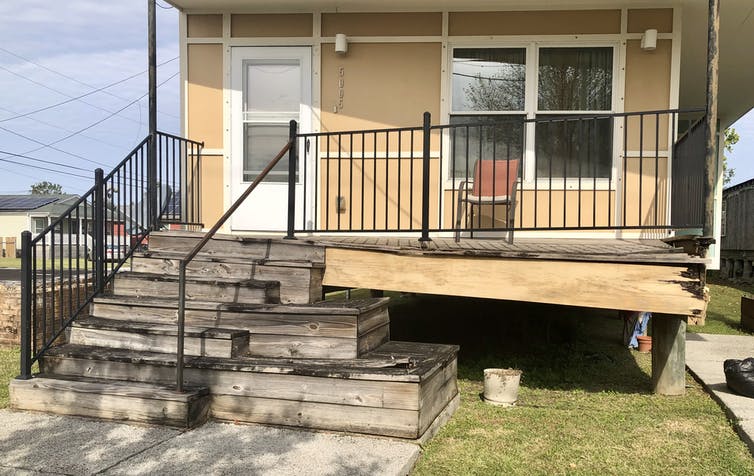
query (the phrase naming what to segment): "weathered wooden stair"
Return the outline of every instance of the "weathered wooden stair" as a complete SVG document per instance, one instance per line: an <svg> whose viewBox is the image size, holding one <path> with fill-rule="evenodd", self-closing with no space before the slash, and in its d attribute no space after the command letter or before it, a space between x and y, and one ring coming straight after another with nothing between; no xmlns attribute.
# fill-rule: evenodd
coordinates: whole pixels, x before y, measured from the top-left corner
<svg viewBox="0 0 754 476"><path fill-rule="evenodd" d="M217 235L189 266L186 308L184 383L190 391L181 394L174 392L177 338L177 276L179 259L198 241L200 234L185 232L156 233L150 237L150 250L133 258L130 270L116 275L112 294L96 298L90 309L90 317L74 322L68 343L49 349L40 362L41 374L30 380L15 380L11 385L11 403L13 408L181 426L196 426L209 417L240 422L252 422L365 433L415 439L429 437L458 405L456 378L456 346L389 341L388 298L343 301L321 301L324 249L303 240L289 241Z"/></svg>

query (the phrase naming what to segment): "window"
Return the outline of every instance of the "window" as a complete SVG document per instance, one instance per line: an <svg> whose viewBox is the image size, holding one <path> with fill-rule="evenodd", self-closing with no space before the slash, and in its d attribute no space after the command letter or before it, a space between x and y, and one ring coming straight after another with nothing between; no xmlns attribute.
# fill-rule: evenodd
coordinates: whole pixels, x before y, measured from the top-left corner
<svg viewBox="0 0 754 476"><path fill-rule="evenodd" d="M578 118L578 114L610 111L612 107L613 51L610 47L586 48L570 48L540 48L537 85L536 160L536 177L609 177L612 165L612 119ZM551 111L568 112L568 117L546 114Z"/></svg>
<svg viewBox="0 0 754 476"><path fill-rule="evenodd" d="M534 159L528 178L601 178L610 176L613 162L613 124L610 118L593 118L595 114L613 111L614 50L613 46L597 47L538 47L533 44L524 48L453 48L450 124L474 124L468 127L453 127L450 132L453 155L449 169L452 178L468 177L475 161L481 159L522 159L525 155ZM527 51L529 58L537 58L536 64L527 63ZM525 143L528 130L533 141Z"/></svg>
<svg viewBox="0 0 754 476"><path fill-rule="evenodd" d="M523 157L525 100L526 48L457 48L453 50L452 109L450 123L468 126L451 128L453 155L450 171L452 178L464 179L470 176L475 162L480 159L514 159Z"/></svg>
<svg viewBox="0 0 754 476"><path fill-rule="evenodd" d="M48 225L47 221L47 217L31 217L31 223L32 233L37 235L43 232Z"/></svg>

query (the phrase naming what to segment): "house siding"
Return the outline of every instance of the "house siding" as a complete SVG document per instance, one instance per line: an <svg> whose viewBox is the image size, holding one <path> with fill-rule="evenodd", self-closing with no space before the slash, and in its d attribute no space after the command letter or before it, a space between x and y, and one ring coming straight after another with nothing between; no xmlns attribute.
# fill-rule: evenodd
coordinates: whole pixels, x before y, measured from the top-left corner
<svg viewBox="0 0 754 476"><path fill-rule="evenodd" d="M218 44L194 43L187 37L187 135L204 142L212 158L203 169L204 197L213 196L203 210L204 221L211 224L229 204L227 192L222 203L217 203L227 182L230 177L230 144L223 141L224 131L230 127L223 112L224 47L255 45L309 45L313 46L316 95L313 107L314 130L331 131L411 126L420 125L423 111L432 113L433 123L446 122L448 110L445 106L443 56L447 54L447 41L498 42L525 36L529 42L539 36L548 41L579 41L578 35L598 35L598 42L613 41L624 62L615 93L621 97L620 111L667 109L678 102L672 97L673 38L660 38L655 51L642 51L638 39L623 36L656 27L661 33L672 33L674 9L629 9L623 22L621 10L523 11L495 12L448 12L447 37L443 37L443 12L399 13L367 13L225 14L231 38L222 39L216 15L187 15L188 31L218 34ZM556 227L577 224L576 211L596 199L599 205L594 219L582 220L581 226L606 226L615 213L607 210L608 203L626 202L627 225L639 225L666 217L667 207L664 196L657 199L645 184L656 182L662 191L668 186L668 118L662 117L657 125L649 115L643 125L645 149L657 145L660 153L639 160L639 118L628 120L626 182L613 185L613 192L554 191L547 198L557 210L567 209L546 223ZM534 190L521 191L522 215L517 222L524 226L533 226ZM442 200L445 226L450 223L453 191L447 188L440 196L439 185L431 187L433 203ZM418 215L404 199L400 213L377 219L394 227L400 214L403 227ZM347 56L335 55L332 38L338 32L359 40L350 42ZM320 185L338 186L337 170L326 176L326 161L320 161ZM360 182L348 206L359 211L346 211L348 218L360 222ZM370 191L369 184L383 172L364 164L364 188ZM389 193L416 194L409 184L394 182ZM636 200L624 200L639 193L639 183L643 184L641 211ZM397 153L397 140L391 139L390 152ZM385 153L384 139L379 139L378 152ZM433 152L439 149L439 138L433 137ZM411 167L411 159L403 159L402 168ZM320 196L322 214L328 204ZM374 198L379 205L385 197L377 194ZM541 194L536 205L542 207ZM418 142L412 150L421 150ZM569 40L563 35L577 35ZM375 214L385 213L375 207ZM628 25L622 34L622 24Z"/></svg>

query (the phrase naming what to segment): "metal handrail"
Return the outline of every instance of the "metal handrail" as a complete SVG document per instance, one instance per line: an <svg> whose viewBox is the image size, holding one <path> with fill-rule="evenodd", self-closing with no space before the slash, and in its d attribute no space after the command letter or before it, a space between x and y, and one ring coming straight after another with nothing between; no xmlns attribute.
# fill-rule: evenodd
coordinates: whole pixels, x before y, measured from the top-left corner
<svg viewBox="0 0 754 476"><path fill-rule="evenodd" d="M187 266L230 217L253 191L266 177L269 173L288 152L295 147L295 135L267 165L243 193L194 247L181 260L179 264L179 290L178 323L176 374L176 387L178 392L183 392L184 345L185 323L185 290L186 270ZM291 157L291 161L295 160Z"/></svg>

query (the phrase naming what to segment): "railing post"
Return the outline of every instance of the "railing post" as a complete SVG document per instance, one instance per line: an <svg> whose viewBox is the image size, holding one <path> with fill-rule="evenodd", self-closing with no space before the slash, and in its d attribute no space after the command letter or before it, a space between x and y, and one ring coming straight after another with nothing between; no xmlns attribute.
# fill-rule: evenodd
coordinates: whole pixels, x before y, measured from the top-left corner
<svg viewBox="0 0 754 476"><path fill-rule="evenodd" d="M104 287L104 269L105 247L105 211L106 207L104 197L104 185L103 170L98 167L95 171L94 210L94 260L95 282L95 292L101 292Z"/></svg>
<svg viewBox="0 0 754 476"><path fill-rule="evenodd" d="M430 191L430 134L431 114L428 112L424 112L423 119L423 158L422 181L422 229L420 242L431 241L429 237L429 213Z"/></svg>
<svg viewBox="0 0 754 476"><path fill-rule="evenodd" d="M295 239L294 233L295 227L295 216L296 206L295 201L296 173L297 149L297 122L294 120L290 120L289 139L291 145L289 150L288 165L288 203L287 234L285 239Z"/></svg>
<svg viewBox="0 0 754 476"><path fill-rule="evenodd" d="M147 178L148 216L149 224L155 231L159 225L159 211L157 185L157 81L156 54L156 17L155 0L148 0L148 72L149 86L148 90L149 96L149 138L147 154Z"/></svg>
<svg viewBox="0 0 754 476"><path fill-rule="evenodd" d="M184 350L185 309L185 297L186 285L185 287L187 261L181 259L179 266L179 288L178 292L179 296L177 331L176 372L176 389L179 393L183 391Z"/></svg>
<svg viewBox="0 0 754 476"><path fill-rule="evenodd" d="M32 378L32 373L31 369L32 365L32 335L31 337L32 319L31 311L32 305L31 299L32 291L32 268L31 235L30 231L23 231L21 237L21 336L20 373L18 378L26 380Z"/></svg>

